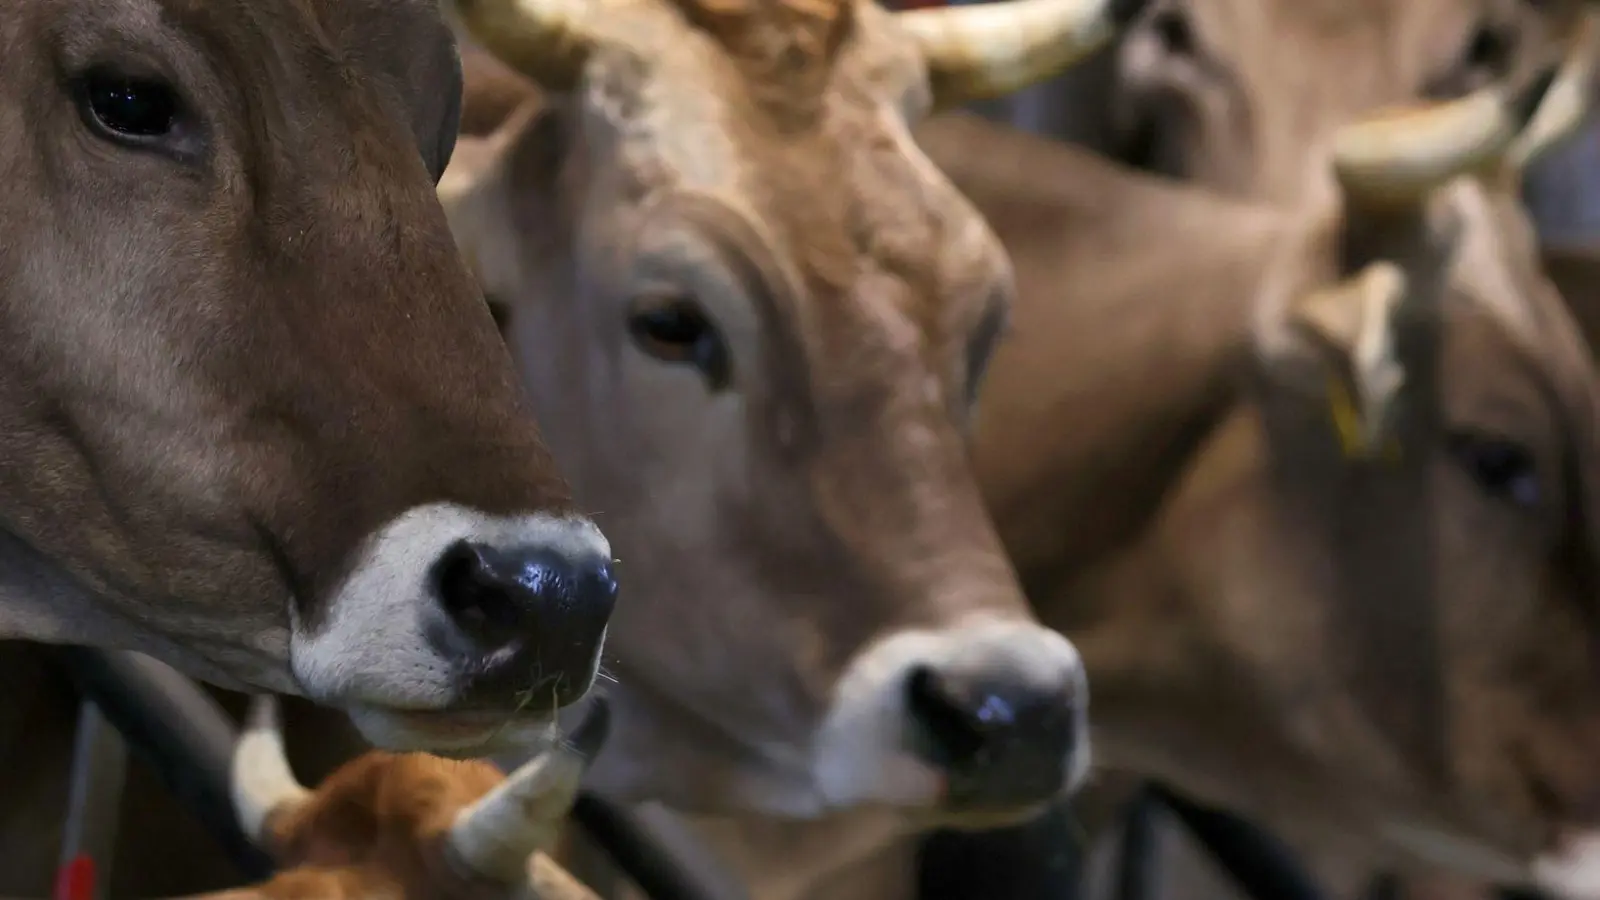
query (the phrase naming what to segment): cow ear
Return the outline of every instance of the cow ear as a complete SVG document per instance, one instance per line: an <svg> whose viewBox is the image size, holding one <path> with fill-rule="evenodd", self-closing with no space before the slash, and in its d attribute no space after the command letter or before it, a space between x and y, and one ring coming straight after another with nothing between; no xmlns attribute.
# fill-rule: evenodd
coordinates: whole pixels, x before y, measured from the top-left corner
<svg viewBox="0 0 1600 900"><path fill-rule="evenodd" d="M530 137L542 104L530 101L507 116L497 129L484 136L461 135L451 161L436 189L457 246L486 295L509 295L516 279L516 233L510 213L513 200L508 172L515 151Z"/></svg>
<svg viewBox="0 0 1600 900"><path fill-rule="evenodd" d="M1567 247L1547 246L1540 249L1545 272L1559 292L1592 353L1600 354L1600 246Z"/></svg>
<svg viewBox="0 0 1600 900"><path fill-rule="evenodd" d="M1407 279L1399 267L1387 261L1371 263L1352 278L1305 293L1291 310L1291 326L1327 350L1336 366L1328 381L1330 413L1346 456L1369 457L1384 449L1391 439L1395 403L1407 374L1397 351L1396 320L1407 292Z"/></svg>

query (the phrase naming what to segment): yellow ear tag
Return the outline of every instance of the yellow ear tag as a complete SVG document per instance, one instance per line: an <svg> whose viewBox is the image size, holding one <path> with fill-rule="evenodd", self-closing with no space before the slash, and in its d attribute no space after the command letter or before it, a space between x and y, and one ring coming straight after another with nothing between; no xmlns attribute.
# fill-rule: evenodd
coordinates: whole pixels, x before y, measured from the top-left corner
<svg viewBox="0 0 1600 900"><path fill-rule="evenodd" d="M1378 455L1386 463L1398 463L1402 457L1401 447L1397 439L1391 435L1385 439L1380 454L1374 454L1363 433L1362 415L1355 406L1343 380L1330 373L1327 385L1329 413L1343 456L1349 460L1369 460Z"/></svg>

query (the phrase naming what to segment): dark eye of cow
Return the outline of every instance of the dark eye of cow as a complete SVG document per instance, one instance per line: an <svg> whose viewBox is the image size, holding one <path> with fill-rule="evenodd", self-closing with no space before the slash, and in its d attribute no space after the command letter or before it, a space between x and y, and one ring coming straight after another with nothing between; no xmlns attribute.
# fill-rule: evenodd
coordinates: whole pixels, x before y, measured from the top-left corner
<svg viewBox="0 0 1600 900"><path fill-rule="evenodd" d="M1474 34L1467 51L1467 62L1471 65L1494 71L1498 71L1507 65L1511 54L1511 38L1504 30L1481 26Z"/></svg>
<svg viewBox="0 0 1600 900"><path fill-rule="evenodd" d="M1196 50L1196 42L1192 25L1183 11L1175 8L1167 8L1159 11L1152 20L1151 27L1168 54L1175 56L1193 56Z"/></svg>
<svg viewBox="0 0 1600 900"><path fill-rule="evenodd" d="M1525 447L1501 437L1471 432L1457 432L1448 437L1448 448L1451 455L1481 489L1493 497L1525 507L1536 507L1541 499L1541 488L1536 465L1532 455Z"/></svg>
<svg viewBox="0 0 1600 900"><path fill-rule="evenodd" d="M629 332L637 345L648 355L667 363L692 365L699 370L714 391L727 387L731 374L731 358L726 344L717 328L694 301L679 297L645 299L636 303L628 321Z"/></svg>
<svg viewBox="0 0 1600 900"><path fill-rule="evenodd" d="M89 122L106 137L125 143L143 144L169 137L177 128L181 111L181 103L175 89L158 80L128 76L105 70L92 70L81 78L80 101Z"/></svg>
<svg viewBox="0 0 1600 900"><path fill-rule="evenodd" d="M1006 333L1009 325L1006 306L998 304L986 312L971 340L968 350L968 402L975 402L990 361L999 342Z"/></svg>

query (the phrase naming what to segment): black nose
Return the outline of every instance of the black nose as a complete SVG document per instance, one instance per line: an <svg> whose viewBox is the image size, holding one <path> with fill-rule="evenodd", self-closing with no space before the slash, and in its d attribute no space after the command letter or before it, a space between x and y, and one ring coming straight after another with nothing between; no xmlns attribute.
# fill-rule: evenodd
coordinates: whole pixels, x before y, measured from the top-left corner
<svg viewBox="0 0 1600 900"><path fill-rule="evenodd" d="M590 555L575 558L547 546L498 547L461 540L448 548L433 567L434 586L447 624L439 640L459 659L482 692L502 683L509 689L550 691L556 703L572 702L587 690L619 590L610 560Z"/></svg>
<svg viewBox="0 0 1600 900"><path fill-rule="evenodd" d="M1041 684L1033 680L999 674L946 672L929 665L913 668L906 683L906 700L913 731L911 746L927 762L943 770L947 777L949 803L960 806L1021 806L1048 801L1064 790L1077 746L1078 695L1076 676L1058 684Z"/></svg>

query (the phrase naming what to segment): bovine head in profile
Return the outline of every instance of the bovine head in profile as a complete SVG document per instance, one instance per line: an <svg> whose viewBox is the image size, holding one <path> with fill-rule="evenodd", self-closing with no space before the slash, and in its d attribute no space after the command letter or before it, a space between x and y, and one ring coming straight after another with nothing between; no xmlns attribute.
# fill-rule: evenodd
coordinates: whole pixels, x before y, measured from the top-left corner
<svg viewBox="0 0 1600 900"><path fill-rule="evenodd" d="M348 711L371 739L390 745L478 749L490 735L517 736L519 709L541 717L584 694L592 679L614 596L609 547L591 522L577 514L530 417L510 360L450 233L433 188L455 145L459 62L450 32L429 0L19 0L0 19L0 598L0 635L145 650L209 679L300 693Z"/></svg>
<svg viewBox="0 0 1600 900"><path fill-rule="evenodd" d="M1383 107L1457 97L1486 84L1521 77L1558 59L1581 11L1582 0L1154 0L1126 32L1111 65L1110 90L1093 114L1110 116L1114 154L1158 172L1249 196L1292 201L1302 197L1308 177L1321 174L1334 131L1361 115Z"/></svg>
<svg viewBox="0 0 1600 900"><path fill-rule="evenodd" d="M553 448L580 501L602 521L637 592L613 635L619 678L615 735L596 767L597 783L624 796L662 798L675 805L804 816L870 803L973 821L1032 809L1075 783L1088 763L1082 736L1086 692L1075 650L1033 621L975 490L964 444L973 398L1012 295L1010 264L983 220L914 146L906 127L930 107L1003 90L1042 76L1109 37L1135 4L1049 0L894 16L871 2L603 0L557 3L478 0L456 4L475 37L545 90L489 141L478 170L441 184L458 238L492 294L509 310L508 335Z"/></svg>
<svg viewBox="0 0 1600 900"><path fill-rule="evenodd" d="M1554 888L1570 888L1575 830L1600 822L1600 659L1598 655L1600 380L1575 321L1540 270L1532 230L1512 191L1484 189L1514 176L1505 163L1529 148L1518 132L1552 78L1546 75L1512 97L1490 89L1422 112L1379 116L1340 130L1333 155L1344 202L1330 227L1275 262L1264 285L1246 398L1214 429L1166 511L1162 539L1177 577L1203 617L1199 632L1220 640L1228 668L1246 677L1228 705L1260 717L1261 749L1280 763L1234 779L1235 800L1279 823L1322 826L1321 837L1503 880L1538 877Z"/></svg>

